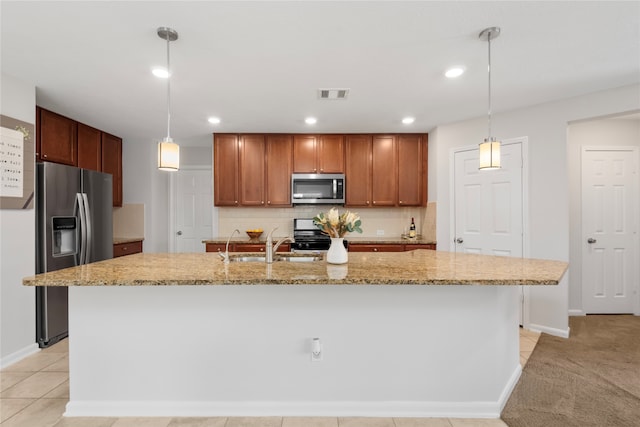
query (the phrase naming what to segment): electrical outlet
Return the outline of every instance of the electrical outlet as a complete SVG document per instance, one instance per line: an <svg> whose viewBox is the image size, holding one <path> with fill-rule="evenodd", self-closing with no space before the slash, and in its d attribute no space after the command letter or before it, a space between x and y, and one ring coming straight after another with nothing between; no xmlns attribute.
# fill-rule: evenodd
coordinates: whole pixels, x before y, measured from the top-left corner
<svg viewBox="0 0 640 427"><path fill-rule="evenodd" d="M376 235L379 236L384 236L384 232L385 233L383 229L382 230L378 229L380 230L377 230Z"/></svg>

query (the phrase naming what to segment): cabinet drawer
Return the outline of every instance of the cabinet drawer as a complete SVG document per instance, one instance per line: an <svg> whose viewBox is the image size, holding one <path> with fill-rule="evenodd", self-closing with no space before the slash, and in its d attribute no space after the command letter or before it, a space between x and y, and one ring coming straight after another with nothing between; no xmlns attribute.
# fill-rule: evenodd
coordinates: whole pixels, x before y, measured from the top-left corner
<svg viewBox="0 0 640 427"><path fill-rule="evenodd" d="M265 252L266 247L264 243L246 243L248 244L240 243L235 243L233 246L233 251L230 247L230 251L239 252ZM283 243L278 247L277 252L290 252L290 245L287 243Z"/></svg>
<svg viewBox="0 0 640 427"><path fill-rule="evenodd" d="M113 246L113 258L142 252L142 241L138 241L134 242L115 244Z"/></svg>
<svg viewBox="0 0 640 427"><path fill-rule="evenodd" d="M350 242L348 251L353 252L404 252L404 245L398 244L351 244Z"/></svg>
<svg viewBox="0 0 640 427"><path fill-rule="evenodd" d="M216 252L220 251L221 252L225 252L226 246L226 244L210 243L206 243L206 252ZM230 249L232 249L233 244L230 244Z"/></svg>
<svg viewBox="0 0 640 427"><path fill-rule="evenodd" d="M420 249L435 250L437 245L433 244L406 244L405 247L405 251L410 251L418 249Z"/></svg>

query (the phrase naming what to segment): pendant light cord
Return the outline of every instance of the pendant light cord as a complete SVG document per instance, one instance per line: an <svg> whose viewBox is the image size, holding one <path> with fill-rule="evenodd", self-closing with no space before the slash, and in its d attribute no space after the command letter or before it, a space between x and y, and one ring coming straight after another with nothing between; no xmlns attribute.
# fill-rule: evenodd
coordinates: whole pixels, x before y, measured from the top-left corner
<svg viewBox="0 0 640 427"><path fill-rule="evenodd" d="M492 140L491 119L491 42L492 34L490 30L487 37L488 43L488 137L490 142Z"/></svg>
<svg viewBox="0 0 640 427"><path fill-rule="evenodd" d="M170 35L168 31L166 32L167 50L167 71L168 75L167 80L167 139L170 139L170 118L171 114L170 109L170 83L171 79L170 64Z"/></svg>

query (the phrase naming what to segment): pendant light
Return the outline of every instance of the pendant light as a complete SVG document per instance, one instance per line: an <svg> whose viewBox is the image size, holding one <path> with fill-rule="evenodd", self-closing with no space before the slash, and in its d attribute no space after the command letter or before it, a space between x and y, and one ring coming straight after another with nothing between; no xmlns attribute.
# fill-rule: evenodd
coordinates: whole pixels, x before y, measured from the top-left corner
<svg viewBox="0 0 640 427"><path fill-rule="evenodd" d="M500 34L500 27L489 27L479 33L479 38L484 41L488 41L488 137L484 139L483 143L479 144L479 170L489 170L501 168L501 164L500 153L501 143L491 136L491 40L497 38Z"/></svg>
<svg viewBox="0 0 640 427"><path fill-rule="evenodd" d="M167 135L162 141L158 143L158 169L169 171L177 171L179 168L179 145L174 142L170 135L170 82L171 78L170 69L170 42L178 39L178 33L173 29L166 27L158 27L157 32L158 36L166 41L167 45L167 126Z"/></svg>

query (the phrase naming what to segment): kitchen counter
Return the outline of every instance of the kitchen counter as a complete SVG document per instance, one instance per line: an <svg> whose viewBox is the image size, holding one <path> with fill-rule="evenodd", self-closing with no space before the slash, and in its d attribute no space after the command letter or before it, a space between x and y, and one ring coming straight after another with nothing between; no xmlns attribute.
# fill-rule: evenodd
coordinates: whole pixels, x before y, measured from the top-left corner
<svg viewBox="0 0 640 427"><path fill-rule="evenodd" d="M349 264L334 266L325 262L224 263L213 253L169 254L142 253L25 278L24 285L69 286L69 362L70 394L65 416L137 417L270 416L323 416L497 418L522 372L519 360L519 329L520 291L516 284L557 285L568 266L565 262L504 258L422 250L397 253L349 253ZM314 361L312 339L319 338L321 353Z"/></svg>
<svg viewBox="0 0 640 427"><path fill-rule="evenodd" d="M343 285L557 285L567 267L567 263L556 261L509 258L426 250L392 253L350 253L348 265L331 265L323 261L311 262L275 262L269 265L263 262L235 262L225 265L216 253L157 254L142 253L28 277L23 280L23 284L29 286L151 286L184 285L318 285L326 284Z"/></svg>

